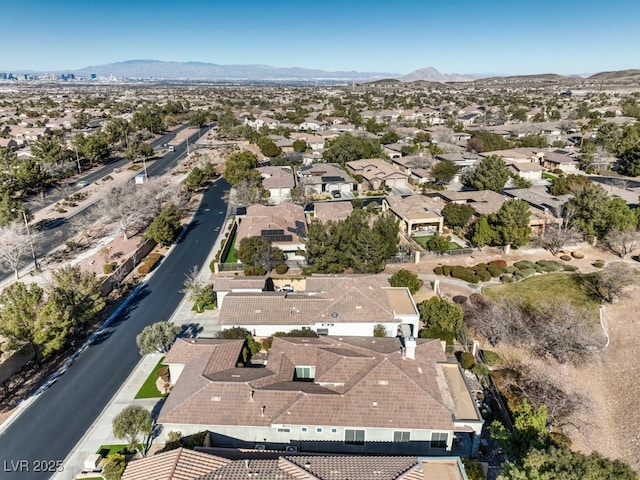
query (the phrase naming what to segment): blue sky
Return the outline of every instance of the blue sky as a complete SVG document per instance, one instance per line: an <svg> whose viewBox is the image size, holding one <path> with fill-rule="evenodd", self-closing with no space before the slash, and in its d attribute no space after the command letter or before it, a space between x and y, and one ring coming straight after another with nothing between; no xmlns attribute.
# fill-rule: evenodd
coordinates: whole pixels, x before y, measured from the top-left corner
<svg viewBox="0 0 640 480"><path fill-rule="evenodd" d="M197 61L221 64L262 64L280 67L295 66L333 71L348 70L405 74L422 67L433 66L443 73L523 74L538 73L580 74L640 67L640 2L636 0L519 0L400 0L389 2L353 0L295 1L273 0L254 1L186 0L182 1L150 0L22 0L3 2L0 24L3 40L0 52L0 71L35 70L68 70L132 59L152 59L178 61Z"/></svg>

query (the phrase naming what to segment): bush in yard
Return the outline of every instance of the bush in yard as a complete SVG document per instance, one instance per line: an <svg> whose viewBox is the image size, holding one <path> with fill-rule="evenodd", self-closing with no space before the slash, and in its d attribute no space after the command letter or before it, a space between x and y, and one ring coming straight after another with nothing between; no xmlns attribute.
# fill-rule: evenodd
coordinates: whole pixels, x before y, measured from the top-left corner
<svg viewBox="0 0 640 480"><path fill-rule="evenodd" d="M165 382L169 382L169 366L159 368L156 373L157 377L162 378Z"/></svg>
<svg viewBox="0 0 640 480"><path fill-rule="evenodd" d="M438 266L433 269L435 270L433 270L436 275L443 275L443 268L442 266Z"/></svg>
<svg viewBox="0 0 640 480"><path fill-rule="evenodd" d="M284 274L288 271L289 267L286 264L282 263L283 264L278 264L275 268L276 273L279 274Z"/></svg>
<svg viewBox="0 0 640 480"><path fill-rule="evenodd" d="M482 270L486 270L488 266L487 265L486 263L479 263L472 267L471 268L475 271Z"/></svg>
<svg viewBox="0 0 640 480"><path fill-rule="evenodd" d="M507 263L505 260L499 259L495 259L497 260L492 260L488 262L488 265L494 265L499 266L505 268L507 267Z"/></svg>
<svg viewBox="0 0 640 480"><path fill-rule="evenodd" d="M115 453L110 455L104 460L102 473L103 477L107 480L120 480L123 474L126 467L126 456L120 453Z"/></svg>
<svg viewBox="0 0 640 480"><path fill-rule="evenodd" d="M159 262L162 257L163 256L157 253L152 253L145 258L140 266L139 265L138 272L141 274L148 274L155 266Z"/></svg>
<svg viewBox="0 0 640 480"><path fill-rule="evenodd" d="M478 283L481 279L470 269L465 267L459 266L453 266L451 270L451 276L462 280L471 283Z"/></svg>
<svg viewBox="0 0 640 480"><path fill-rule="evenodd" d="M593 266L597 268L603 268L605 264L602 260L597 260L593 262L592 265Z"/></svg>
<svg viewBox="0 0 640 480"><path fill-rule="evenodd" d="M491 276L496 278L501 276L505 272L505 268L501 266L494 264L489 264L488 267L487 271L489 272Z"/></svg>
<svg viewBox="0 0 640 480"><path fill-rule="evenodd" d="M491 273L487 270L479 270L475 272L482 282L486 282L490 281L492 277Z"/></svg>
<svg viewBox="0 0 640 480"><path fill-rule="evenodd" d="M484 362L489 366L493 367L498 365L500 361L500 357L499 356L496 352L489 350L482 350L482 355L484 359Z"/></svg>
<svg viewBox="0 0 640 480"><path fill-rule="evenodd" d="M443 274L446 276L451 276L452 267L450 265L446 265L444 266L443 267Z"/></svg>
<svg viewBox="0 0 640 480"><path fill-rule="evenodd" d="M111 262L103 265L103 273L106 275L108 275L114 272L117 266L117 262Z"/></svg>
<svg viewBox="0 0 640 480"><path fill-rule="evenodd" d="M500 277L500 281L504 283L513 283L514 281L513 275L511 274L505 274Z"/></svg>
<svg viewBox="0 0 640 480"><path fill-rule="evenodd" d="M535 269L535 264L532 262L527 260L524 260L516 262L513 264L518 270L526 269L530 268Z"/></svg>
<svg viewBox="0 0 640 480"><path fill-rule="evenodd" d="M389 277L388 281L392 287L404 287L408 288L412 295L418 292L420 288L422 283L416 274L408 270L404 269L401 269L397 272Z"/></svg>
<svg viewBox="0 0 640 480"><path fill-rule="evenodd" d="M569 255L563 255L559 257L561 258L560 259L564 261L571 261L572 259L573 258Z"/></svg>
<svg viewBox="0 0 640 480"><path fill-rule="evenodd" d="M457 295L452 298L452 300L453 302L460 305L466 303L467 299L467 297L463 295Z"/></svg>
<svg viewBox="0 0 640 480"><path fill-rule="evenodd" d="M472 372L479 377L483 377L488 375L489 374L489 370L487 366L481 364L477 364L472 367Z"/></svg>
<svg viewBox="0 0 640 480"><path fill-rule="evenodd" d="M578 271L578 267L573 265L563 265L563 271L571 272L575 272Z"/></svg>
<svg viewBox="0 0 640 480"><path fill-rule="evenodd" d="M505 267L505 273L512 274L519 270L518 269L518 268L514 266L507 266L509 267Z"/></svg>
<svg viewBox="0 0 640 480"><path fill-rule="evenodd" d="M475 363L475 359L473 355L469 352L463 352L460 356L460 364L463 369L467 370L472 368Z"/></svg>
<svg viewBox="0 0 640 480"><path fill-rule="evenodd" d="M514 273L515 279L519 281L520 280L527 278L535 274L537 269L533 268L526 268L524 269L518 270L518 271Z"/></svg>
<svg viewBox="0 0 640 480"><path fill-rule="evenodd" d="M536 262L536 266L537 265L542 268L545 273L555 272L561 269L562 269L562 265L559 263L555 261L549 260L540 260Z"/></svg>

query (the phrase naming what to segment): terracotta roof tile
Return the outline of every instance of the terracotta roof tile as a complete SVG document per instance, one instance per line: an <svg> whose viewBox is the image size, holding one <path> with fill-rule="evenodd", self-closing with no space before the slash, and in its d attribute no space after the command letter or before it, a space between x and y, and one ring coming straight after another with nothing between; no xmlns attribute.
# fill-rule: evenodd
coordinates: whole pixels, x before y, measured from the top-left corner
<svg viewBox="0 0 640 480"><path fill-rule="evenodd" d="M121 480L192 480L233 462L232 461L215 456L186 449L181 448L130 462L123 475Z"/></svg>

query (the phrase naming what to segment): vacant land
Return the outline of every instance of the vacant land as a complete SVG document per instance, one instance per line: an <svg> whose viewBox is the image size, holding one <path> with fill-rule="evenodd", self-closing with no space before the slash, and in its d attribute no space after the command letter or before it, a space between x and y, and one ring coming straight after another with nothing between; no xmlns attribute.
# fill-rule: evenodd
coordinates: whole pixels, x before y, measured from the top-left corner
<svg viewBox="0 0 640 480"><path fill-rule="evenodd" d="M580 274L554 273L532 276L515 284L494 285L483 288L483 294L495 299L499 298L516 299L532 304L551 303L558 301L569 301L573 307L586 308L593 311L597 316L598 308L598 302L587 294L581 287L578 281Z"/></svg>

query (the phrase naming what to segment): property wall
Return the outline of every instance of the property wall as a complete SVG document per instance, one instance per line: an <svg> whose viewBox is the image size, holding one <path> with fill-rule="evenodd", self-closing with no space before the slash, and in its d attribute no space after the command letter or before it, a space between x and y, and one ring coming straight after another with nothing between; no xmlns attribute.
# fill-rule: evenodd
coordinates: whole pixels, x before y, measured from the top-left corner
<svg viewBox="0 0 640 480"><path fill-rule="evenodd" d="M116 284L117 286L117 279L123 279L140 263L142 259L150 253L157 244L153 239L146 239L130 257L122 264L108 277L104 280L101 286L101 292L103 296L107 296L113 289Z"/></svg>
<svg viewBox="0 0 640 480"><path fill-rule="evenodd" d="M448 431L448 443L446 449L430 448L432 430L393 429L323 426L278 425L273 427L217 426L177 424L163 424L161 436L171 431L180 431L183 436L207 430L210 432L211 447L254 448L258 445L264 445L267 450L285 450L286 446L296 446L299 451L345 453L367 453L441 455L450 453L453 442L453 431ZM354 429L365 430L365 445L351 445L344 442L346 429ZM393 442L395 430L410 432L410 442ZM302 431L303 427L307 428L306 432Z"/></svg>

